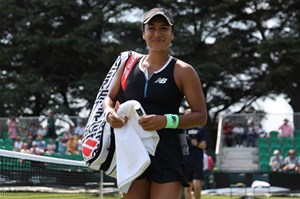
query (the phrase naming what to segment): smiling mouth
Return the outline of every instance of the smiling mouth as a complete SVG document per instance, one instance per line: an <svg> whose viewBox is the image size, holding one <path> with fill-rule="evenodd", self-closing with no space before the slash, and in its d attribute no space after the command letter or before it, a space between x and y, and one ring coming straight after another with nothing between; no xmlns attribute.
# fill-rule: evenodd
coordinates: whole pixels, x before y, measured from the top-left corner
<svg viewBox="0 0 300 199"><path fill-rule="evenodd" d="M161 40L152 40L152 42L161 43L164 41L160 39Z"/></svg>

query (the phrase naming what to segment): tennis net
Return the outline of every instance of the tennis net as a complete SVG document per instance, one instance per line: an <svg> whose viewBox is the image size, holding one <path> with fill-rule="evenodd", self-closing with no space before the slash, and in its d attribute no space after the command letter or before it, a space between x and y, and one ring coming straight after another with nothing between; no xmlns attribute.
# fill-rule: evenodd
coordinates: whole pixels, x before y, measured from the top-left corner
<svg viewBox="0 0 300 199"><path fill-rule="evenodd" d="M30 191L35 192L61 192L68 193L91 192L91 189L98 193L102 191L103 181L114 186L114 179L107 176L102 176L100 172L96 172L88 168L83 161L70 160L66 159L43 156L4 150L0 150L0 198L11 192L20 193L20 198L22 198L22 193ZM50 193L48 198L52 198Z"/></svg>

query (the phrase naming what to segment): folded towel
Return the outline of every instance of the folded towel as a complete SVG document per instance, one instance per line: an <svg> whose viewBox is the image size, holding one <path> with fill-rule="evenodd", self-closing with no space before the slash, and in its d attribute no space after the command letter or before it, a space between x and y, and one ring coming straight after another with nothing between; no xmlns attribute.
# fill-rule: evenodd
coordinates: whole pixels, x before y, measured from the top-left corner
<svg viewBox="0 0 300 199"><path fill-rule="evenodd" d="M132 182L143 173L150 164L150 159L149 154L154 155L155 153L156 147L159 141L159 137L156 131L145 131L138 123L138 119L141 117L137 114L136 109L140 109L144 115L145 113L140 104L140 103L134 100L130 100L120 105L117 114L122 117L128 117L128 121L122 128L118 128L114 129L115 134L116 148L117 180L119 190L123 193L127 193L129 189Z"/></svg>

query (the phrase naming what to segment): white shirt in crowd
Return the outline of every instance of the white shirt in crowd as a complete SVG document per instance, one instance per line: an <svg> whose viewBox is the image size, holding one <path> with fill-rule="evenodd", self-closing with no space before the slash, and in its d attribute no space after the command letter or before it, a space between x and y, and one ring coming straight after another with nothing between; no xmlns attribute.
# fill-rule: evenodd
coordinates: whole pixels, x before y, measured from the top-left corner
<svg viewBox="0 0 300 199"><path fill-rule="evenodd" d="M74 133L75 135L82 136L83 135L85 130L85 126L83 125L79 125L75 128Z"/></svg>
<svg viewBox="0 0 300 199"><path fill-rule="evenodd" d="M233 128L233 133L236 134L244 134L245 130L243 127L237 126Z"/></svg>

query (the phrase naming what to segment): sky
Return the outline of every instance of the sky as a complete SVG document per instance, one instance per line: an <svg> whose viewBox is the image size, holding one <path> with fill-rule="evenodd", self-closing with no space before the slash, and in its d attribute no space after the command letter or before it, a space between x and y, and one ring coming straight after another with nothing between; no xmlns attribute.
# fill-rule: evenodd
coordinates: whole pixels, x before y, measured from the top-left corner
<svg viewBox="0 0 300 199"><path fill-rule="evenodd" d="M283 95L279 95L275 100L268 98L266 100L258 102L261 107L267 114L267 119L263 120L262 123L264 129L268 132L272 130L278 130L278 127L282 124L284 119L287 118L290 122L290 124L293 124L293 110L292 108L288 103L286 99L285 100Z"/></svg>

